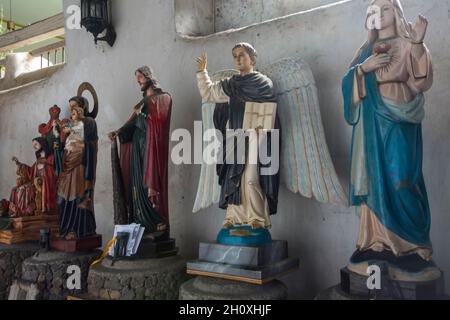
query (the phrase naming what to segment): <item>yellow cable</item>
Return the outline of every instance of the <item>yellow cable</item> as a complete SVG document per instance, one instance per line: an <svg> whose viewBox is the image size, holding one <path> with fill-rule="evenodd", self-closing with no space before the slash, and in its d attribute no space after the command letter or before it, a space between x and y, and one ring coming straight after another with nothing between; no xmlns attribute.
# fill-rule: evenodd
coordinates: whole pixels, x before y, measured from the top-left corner
<svg viewBox="0 0 450 320"><path fill-rule="evenodd" d="M108 243L105 248L100 258L94 261L91 265L92 266L93 266L99 263L107 256L110 249L115 243L116 241L116 237L113 237Z"/></svg>

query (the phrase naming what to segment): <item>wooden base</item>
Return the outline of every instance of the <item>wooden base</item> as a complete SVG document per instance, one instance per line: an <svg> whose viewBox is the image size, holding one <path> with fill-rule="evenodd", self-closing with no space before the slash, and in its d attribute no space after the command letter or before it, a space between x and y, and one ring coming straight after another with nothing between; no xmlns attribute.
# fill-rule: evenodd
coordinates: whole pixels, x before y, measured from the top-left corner
<svg viewBox="0 0 450 320"><path fill-rule="evenodd" d="M59 220L57 215L43 215L41 216L36 216L16 218L11 218L11 229L2 231L0 231L0 243L9 245L14 244L18 244L30 241L40 241L40 229L50 229L52 234L59 234Z"/></svg>
<svg viewBox="0 0 450 320"><path fill-rule="evenodd" d="M66 300L69 301L77 301L90 300L86 297L84 296L79 295L81 296L68 296Z"/></svg>
<svg viewBox="0 0 450 320"><path fill-rule="evenodd" d="M187 269L187 274L190 275L210 277L221 279L247 283L258 285L263 285L273 281L279 278L289 274L298 270L297 268L275 275L277 276L274 276L262 279L258 279L248 278L240 276L236 276L218 273L201 271L195 270Z"/></svg>
<svg viewBox="0 0 450 320"><path fill-rule="evenodd" d="M68 253L83 252L88 252L98 248L102 246L102 235L95 235L90 237L82 239L75 240L55 239L50 240L50 246L52 250Z"/></svg>

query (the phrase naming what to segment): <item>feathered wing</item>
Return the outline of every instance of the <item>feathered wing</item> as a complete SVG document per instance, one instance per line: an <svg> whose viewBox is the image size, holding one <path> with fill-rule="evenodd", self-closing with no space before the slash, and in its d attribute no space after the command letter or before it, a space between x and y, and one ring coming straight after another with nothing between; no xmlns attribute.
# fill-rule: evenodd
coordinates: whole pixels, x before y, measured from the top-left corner
<svg viewBox="0 0 450 320"><path fill-rule="evenodd" d="M201 172L193 212L197 212L219 202L220 198L220 186L218 182L218 178L215 164L207 164L202 158ZM202 103L202 112L203 128L204 132L211 129L215 129L213 118L216 104L214 103ZM212 78L213 82L222 80L230 77L238 72L234 70L225 70L223 71L219 71L213 74ZM203 148L204 150L209 143L207 142L203 142Z"/></svg>
<svg viewBox="0 0 450 320"><path fill-rule="evenodd" d="M281 181L285 183L288 189L294 193L299 193L308 198L313 198L323 203L330 203L348 206L348 200L337 176L328 148L324 132L318 99L318 92L312 72L307 63L301 59L287 58L274 63L263 72L273 80L277 95L279 116L282 130L281 159Z"/></svg>

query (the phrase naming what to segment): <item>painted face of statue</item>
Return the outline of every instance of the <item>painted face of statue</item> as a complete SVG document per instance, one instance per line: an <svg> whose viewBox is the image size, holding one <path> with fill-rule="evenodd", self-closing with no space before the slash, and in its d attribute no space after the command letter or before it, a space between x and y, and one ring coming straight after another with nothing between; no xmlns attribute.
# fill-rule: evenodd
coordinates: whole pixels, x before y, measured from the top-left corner
<svg viewBox="0 0 450 320"><path fill-rule="evenodd" d="M77 111L76 109L72 109L71 115L71 119L74 121L78 121L79 120L79 116Z"/></svg>
<svg viewBox="0 0 450 320"><path fill-rule="evenodd" d="M49 113L50 113L50 116L52 120L58 120L59 118L60 113L59 110L55 109L51 109Z"/></svg>
<svg viewBox="0 0 450 320"><path fill-rule="evenodd" d="M137 82L141 89L141 90L145 90L145 89L148 85L148 80L142 73L138 72L135 73L137 74L135 74Z"/></svg>
<svg viewBox="0 0 450 320"><path fill-rule="evenodd" d="M233 57L235 64L236 69L240 71L241 72L250 72L252 69L254 65L254 61L244 47L238 47L233 50Z"/></svg>
<svg viewBox="0 0 450 320"><path fill-rule="evenodd" d="M74 109L75 107L79 107L77 103L77 102L72 100L72 101L69 102L69 105L71 109Z"/></svg>
<svg viewBox="0 0 450 320"><path fill-rule="evenodd" d="M34 140L33 143L33 147L36 152L38 152L42 150L42 146L41 145L38 141Z"/></svg>
<svg viewBox="0 0 450 320"><path fill-rule="evenodd" d="M387 0L377 0L372 3L369 13L372 15L377 15L376 19L379 19L379 23L375 23L375 28L381 30L385 29L395 24L395 11L394 6L391 1Z"/></svg>

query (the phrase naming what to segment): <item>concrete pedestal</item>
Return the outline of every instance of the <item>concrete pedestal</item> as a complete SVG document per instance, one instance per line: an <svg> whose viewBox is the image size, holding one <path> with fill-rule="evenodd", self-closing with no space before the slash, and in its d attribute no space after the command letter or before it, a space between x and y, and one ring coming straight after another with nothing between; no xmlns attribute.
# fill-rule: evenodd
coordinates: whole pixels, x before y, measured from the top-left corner
<svg viewBox="0 0 450 320"><path fill-rule="evenodd" d="M286 300L288 296L287 288L282 282L275 280L263 285L258 285L234 281L215 278L199 276L183 284L180 289L180 300Z"/></svg>
<svg viewBox="0 0 450 320"><path fill-rule="evenodd" d="M87 288L87 280L90 264L101 255L101 251L96 251L88 253L66 253L49 251L51 252L39 252L24 261L22 265L22 274L21 281L30 284L35 284L39 292L36 296L36 300L65 300L67 296L80 294L86 292ZM81 290L70 290L67 286L67 279L71 275L67 273L69 266L78 266L81 272L80 278Z"/></svg>
<svg viewBox="0 0 450 320"><path fill-rule="evenodd" d="M314 300L439 300L448 299L444 291L444 277L443 273L434 279L431 278L427 280L418 281L401 281L394 279L386 269L380 278L380 289L369 289L367 285L368 276L364 276L351 271L347 268L341 269L341 283L320 293Z"/></svg>
<svg viewBox="0 0 450 320"><path fill-rule="evenodd" d="M103 260L101 264L92 267L89 273L88 284L88 295L82 298L101 300L174 300L178 299L179 289L182 283L188 279L186 275L186 261L180 256L165 257L167 258L153 259L120 260L113 263L110 258Z"/></svg>
<svg viewBox="0 0 450 320"><path fill-rule="evenodd" d="M318 295L316 297L314 300L363 300L365 299L361 298L347 294L342 290L340 285L339 285L332 287L322 292Z"/></svg>
<svg viewBox="0 0 450 320"><path fill-rule="evenodd" d="M22 264L25 259L31 257L39 248L38 243L23 243L25 244L7 245L0 245L0 300L5 300L8 298L8 294L10 287L15 279L20 279L22 274Z"/></svg>

